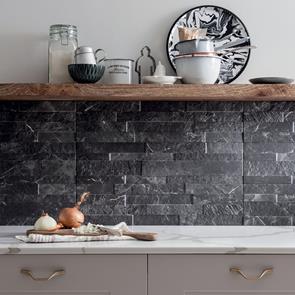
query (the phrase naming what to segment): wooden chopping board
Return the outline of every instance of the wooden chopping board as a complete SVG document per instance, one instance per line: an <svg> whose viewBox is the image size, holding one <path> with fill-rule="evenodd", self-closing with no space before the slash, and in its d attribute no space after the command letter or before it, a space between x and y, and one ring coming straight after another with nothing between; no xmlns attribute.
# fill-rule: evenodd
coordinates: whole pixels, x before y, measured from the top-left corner
<svg viewBox="0 0 295 295"><path fill-rule="evenodd" d="M60 229L52 231L39 230L29 229L31 230L27 230L26 235L32 234L51 235L59 235L64 236L68 235L77 236L99 236L103 234L98 233L93 233L83 234L75 233L73 229ZM157 238L157 233L141 232L140 232L123 231L123 235L132 237L138 240L147 241L155 241Z"/></svg>

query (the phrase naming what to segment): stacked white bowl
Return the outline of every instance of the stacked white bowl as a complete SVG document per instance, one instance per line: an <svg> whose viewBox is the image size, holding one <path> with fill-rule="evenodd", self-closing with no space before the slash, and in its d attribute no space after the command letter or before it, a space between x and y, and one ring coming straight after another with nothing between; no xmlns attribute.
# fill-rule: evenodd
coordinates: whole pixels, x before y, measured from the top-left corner
<svg viewBox="0 0 295 295"><path fill-rule="evenodd" d="M183 82L189 84L213 84L217 81L220 71L221 63L221 59L214 50L214 43L208 38L202 38L198 39L188 40L178 42L175 47L179 54L175 58L175 63L176 67L177 75L183 77Z"/></svg>

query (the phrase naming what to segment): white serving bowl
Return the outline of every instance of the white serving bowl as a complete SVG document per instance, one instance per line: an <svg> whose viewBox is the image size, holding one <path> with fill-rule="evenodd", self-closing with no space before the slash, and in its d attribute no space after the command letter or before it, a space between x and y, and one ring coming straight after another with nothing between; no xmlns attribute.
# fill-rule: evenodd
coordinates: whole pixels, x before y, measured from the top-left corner
<svg viewBox="0 0 295 295"><path fill-rule="evenodd" d="M219 76L221 64L221 58L217 56L211 55L197 55L199 56L191 55L186 55L184 56L179 56L175 58L175 62L177 75L182 77L184 83L189 84L214 84Z"/></svg>

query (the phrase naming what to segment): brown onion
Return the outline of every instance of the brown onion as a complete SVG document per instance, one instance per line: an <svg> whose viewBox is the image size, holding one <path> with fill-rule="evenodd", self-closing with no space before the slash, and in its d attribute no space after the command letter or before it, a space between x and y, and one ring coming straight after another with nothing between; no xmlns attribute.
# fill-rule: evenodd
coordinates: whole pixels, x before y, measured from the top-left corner
<svg viewBox="0 0 295 295"><path fill-rule="evenodd" d="M58 222L62 224L63 224L64 227L71 228L76 228L81 226L84 222L84 215L80 210L80 206L86 199L90 194L90 192L86 192L81 195L80 200L80 201L76 203L74 207L70 208L63 208L60 212L58 218Z"/></svg>

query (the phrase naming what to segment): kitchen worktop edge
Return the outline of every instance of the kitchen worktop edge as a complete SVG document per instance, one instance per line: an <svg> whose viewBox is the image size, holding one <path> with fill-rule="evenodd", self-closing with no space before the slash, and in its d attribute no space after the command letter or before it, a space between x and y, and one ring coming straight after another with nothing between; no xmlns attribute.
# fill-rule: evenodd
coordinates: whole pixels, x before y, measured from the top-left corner
<svg viewBox="0 0 295 295"><path fill-rule="evenodd" d="M58 243L30 244L21 242L14 238L17 235L24 234L29 227L21 226L0 226L0 254L63 254L153 254L295 254L295 236L294 227L288 226L273 227L243 226L134 226L132 230L137 231L157 232L159 235L158 240L153 242L146 242L133 240L66 243Z"/></svg>

